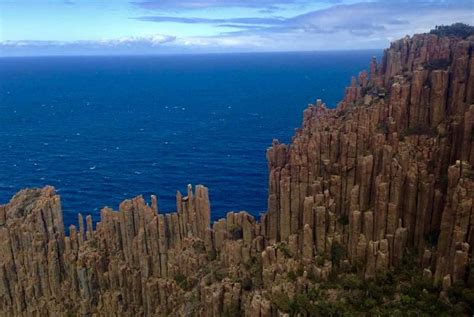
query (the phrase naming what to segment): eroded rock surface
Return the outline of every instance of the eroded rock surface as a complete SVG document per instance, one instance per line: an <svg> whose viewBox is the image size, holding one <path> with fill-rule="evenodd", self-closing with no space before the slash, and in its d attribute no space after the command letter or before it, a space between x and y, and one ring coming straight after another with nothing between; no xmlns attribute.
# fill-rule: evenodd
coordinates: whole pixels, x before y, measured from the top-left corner
<svg viewBox="0 0 474 317"><path fill-rule="evenodd" d="M446 291L455 282L474 287L472 248L474 244L474 55L474 37L463 39L424 34L393 42L379 65L373 58L368 72L361 72L358 79L353 79L337 109L329 109L319 100L305 110L302 127L295 134L289 146L275 140L267 152L269 167L268 211L258 221L246 212L229 212L226 218L210 224L210 205L207 187L189 188L185 197L178 192L176 213L159 214L156 196L148 205L142 197L124 201L117 212L105 207L101 212L101 221L94 225L91 218L79 215L79 225L64 229L59 196L50 188L22 190L7 204L0 207L0 315L48 316L75 315L284 316L284 309L275 300L281 293L290 298L316 288L338 270L348 270L355 266L362 278L371 279L400 265L409 249L417 254L416 262L425 278L441 285Z"/></svg>

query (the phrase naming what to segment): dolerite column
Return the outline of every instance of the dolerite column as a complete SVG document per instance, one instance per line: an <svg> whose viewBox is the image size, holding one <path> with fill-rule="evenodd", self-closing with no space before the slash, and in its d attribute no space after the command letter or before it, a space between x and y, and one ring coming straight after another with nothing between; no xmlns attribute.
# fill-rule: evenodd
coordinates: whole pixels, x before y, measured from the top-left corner
<svg viewBox="0 0 474 317"><path fill-rule="evenodd" d="M315 225L315 239L316 251L319 252L325 252L326 250L326 208L323 206L317 206L316 209L315 220L316 218Z"/></svg>

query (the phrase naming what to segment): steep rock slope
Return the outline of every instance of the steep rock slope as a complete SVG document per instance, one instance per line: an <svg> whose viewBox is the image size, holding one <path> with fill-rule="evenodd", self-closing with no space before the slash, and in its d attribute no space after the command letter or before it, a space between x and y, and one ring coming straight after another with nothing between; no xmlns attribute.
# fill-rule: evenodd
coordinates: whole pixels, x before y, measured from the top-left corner
<svg viewBox="0 0 474 317"><path fill-rule="evenodd" d="M94 226L90 217L79 216L79 227L71 226L67 236L63 224L59 197L51 187L24 190L15 195L9 203L0 207L0 315L89 315L280 316L286 314L315 315L338 314L323 305L322 301L351 303L342 298L346 290L322 291L340 275L346 280L357 277L369 282L404 266L409 256L412 266L422 272L424 282L441 287L432 290L438 301L451 305L453 300L450 291L455 284L473 288L472 247L474 243L474 55L474 37L460 38L423 34L396 41L386 50L381 64L372 59L369 72L362 72L347 88L344 99L333 111L319 101L305 109L303 123L289 146L274 141L267 153L269 168L268 212L258 221L245 212L229 213L226 218L210 224L210 204L207 190L204 186L189 187L186 197L178 192L176 213L160 214L155 196L148 205L142 197L124 201L117 212L105 207L101 212L101 220ZM405 297L391 294L380 299L382 303L403 302Z"/></svg>
<svg viewBox="0 0 474 317"><path fill-rule="evenodd" d="M301 250L306 231L317 252L326 252L335 241L347 245L349 260L359 259L367 263L366 275L372 275L379 266L389 267L399 262L406 246L414 247L423 253L424 267L432 271L438 280L450 273L453 279L465 278L469 247L474 241L472 204L474 151L473 141L474 109L474 60L472 56L473 38L462 40L427 34L395 41L385 53L381 66L372 61L369 74L361 72L358 81L354 78L337 110L329 110L319 102L305 110L303 126L296 134L290 146L282 145L275 141L268 153L270 172L268 213L264 219L266 236L271 240L287 240L297 234Z"/></svg>

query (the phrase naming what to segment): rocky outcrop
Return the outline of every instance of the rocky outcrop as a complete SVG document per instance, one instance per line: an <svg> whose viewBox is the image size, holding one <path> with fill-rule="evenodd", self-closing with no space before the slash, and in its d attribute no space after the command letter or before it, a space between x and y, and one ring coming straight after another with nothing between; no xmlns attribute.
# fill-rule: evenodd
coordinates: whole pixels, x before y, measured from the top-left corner
<svg viewBox="0 0 474 317"><path fill-rule="evenodd" d="M290 146L274 143L268 154L270 172L268 217L262 222L269 237L278 241L287 240L289 234L297 234L301 253L305 250L305 232L314 231L313 242L316 251L328 251L334 241L345 245L349 259L357 259L367 263L365 275L372 276L377 268L383 270L398 263L405 247L412 247L432 255L425 267L433 272L437 281L448 275L466 277L472 242L470 220L473 216L473 135L474 87L472 67L474 60L472 53L474 37L463 40L426 34L395 41L386 52L380 66L373 59L369 80L365 72L360 73L358 80L353 79L344 99L335 110L329 110L319 101L305 110L303 126L295 135Z"/></svg>
<svg viewBox="0 0 474 317"><path fill-rule="evenodd" d="M207 262L207 251L212 249L209 221L210 210L207 189L198 185L194 194L190 188L186 197L177 194L177 213L157 214L155 198L151 207L140 197L122 202L117 212L105 207L101 212L101 221L96 224L95 231L90 215L85 220L79 214L79 227L71 226L67 237L63 226L59 198L51 187L35 190L20 191L7 205L2 206L3 221L0 230L2 247L0 296L2 311L14 315L24 313L42 315L57 315L67 312L86 315L98 311L109 312L162 313L175 308L178 296L168 297L169 293L182 293L178 286L167 279L181 275L192 276Z"/></svg>
<svg viewBox="0 0 474 317"><path fill-rule="evenodd" d="M338 272L357 271L364 279L372 279L399 266L408 251L417 255L416 262L425 278L442 285L444 294L455 282L474 287L472 248L474 244L474 55L474 37L463 39L423 34L396 41L386 50L380 65L373 58L369 72L361 72L346 90L345 96L336 109L329 109L319 100L304 111L302 127L295 134L289 146L275 140L267 152L269 171L268 211L257 220L246 212L231 212L211 225L208 191L204 186L189 187L186 197L178 192L176 212L160 214L156 197L152 196L149 205L142 196L124 201L116 211L104 207L95 228L91 217L79 215L79 224L65 232L59 198L51 187L21 191L0 209L0 315L86 315L281 316L286 309L275 300L283 295L290 298L307 293Z"/></svg>

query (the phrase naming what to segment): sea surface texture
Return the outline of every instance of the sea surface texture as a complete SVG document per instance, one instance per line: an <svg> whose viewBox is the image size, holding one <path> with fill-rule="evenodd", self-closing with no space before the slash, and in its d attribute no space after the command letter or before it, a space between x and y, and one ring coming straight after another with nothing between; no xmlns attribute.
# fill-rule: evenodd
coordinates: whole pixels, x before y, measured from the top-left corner
<svg viewBox="0 0 474 317"><path fill-rule="evenodd" d="M116 209L122 200L141 194L148 200L150 194L157 194L160 211L175 211L175 190L186 191L186 184L202 184L209 187L213 220L221 217L228 211L247 210L255 216L266 210L267 176L266 149L275 137L286 143L301 123L302 111L318 97L334 108L353 75L367 68L366 62L374 55L380 56L380 51L357 51L351 52L246 54L116 57L72 57L0 58L0 203L5 203L21 188L53 185L61 196L66 225L76 223L76 212L89 213L97 220L101 207L108 206Z"/></svg>

